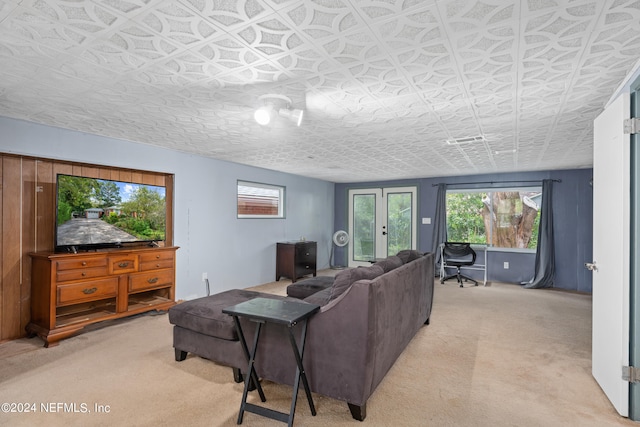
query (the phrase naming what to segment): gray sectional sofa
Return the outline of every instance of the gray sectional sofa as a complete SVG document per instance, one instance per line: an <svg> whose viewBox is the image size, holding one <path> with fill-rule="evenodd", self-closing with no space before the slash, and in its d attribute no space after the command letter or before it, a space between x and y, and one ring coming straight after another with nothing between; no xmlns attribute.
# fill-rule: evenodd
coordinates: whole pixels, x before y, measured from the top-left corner
<svg viewBox="0 0 640 427"><path fill-rule="evenodd" d="M321 310L309 320L303 361L311 391L347 402L354 418L362 421L366 416L366 403L398 357L422 326L429 323L433 299L434 281L434 259L431 253L421 254L416 251L401 251L398 255L379 261L371 266L339 271L332 285L302 300L321 305ZM169 320L174 326L173 343L177 362L183 360L190 353L233 367L235 381L240 381L248 363L237 336L231 317L222 313L222 309L258 296L279 299L292 298L244 290L231 290L214 295L181 303L169 309ZM287 336L278 328L265 327L261 333L256 368L259 377L278 383L293 385L296 365ZM248 340L254 335L255 323L241 319L243 330Z"/></svg>

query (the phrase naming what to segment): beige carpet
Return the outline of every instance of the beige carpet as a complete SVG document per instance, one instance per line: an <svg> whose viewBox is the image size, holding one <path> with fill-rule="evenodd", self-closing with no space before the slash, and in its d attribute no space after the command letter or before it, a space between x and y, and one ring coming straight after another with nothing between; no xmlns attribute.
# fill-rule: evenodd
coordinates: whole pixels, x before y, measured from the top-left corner
<svg viewBox="0 0 640 427"><path fill-rule="evenodd" d="M367 418L364 423L353 420L345 403L314 394L318 415L312 418L301 389L295 418L295 426L572 426L637 425L631 421L618 416L590 374L591 296L548 290L525 290L515 285L498 284L460 289L451 281L444 285L437 283L431 325L423 327L401 356L369 401ZM35 413L0 413L1 426L235 426L243 385L234 383L230 369L191 355L183 362L174 362L172 331L166 315L146 315L109 324L63 341L56 348L44 349L39 338L18 340L0 345L0 402L35 405ZM269 407L288 412L291 388L267 382L263 384ZM246 412L243 426L279 426L284 424ZM262 289L281 293L289 281L264 285Z"/></svg>

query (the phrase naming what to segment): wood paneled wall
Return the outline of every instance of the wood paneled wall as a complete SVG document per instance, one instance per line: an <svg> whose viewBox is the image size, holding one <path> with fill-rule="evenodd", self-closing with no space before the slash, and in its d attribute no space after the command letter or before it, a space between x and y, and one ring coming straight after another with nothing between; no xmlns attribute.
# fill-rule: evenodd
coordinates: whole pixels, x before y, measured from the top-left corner
<svg viewBox="0 0 640 427"><path fill-rule="evenodd" d="M159 186L164 186L166 190L167 215L166 222L166 245L173 245L173 198L174 180L172 174L142 171L27 157L0 153L0 233L2 241L0 247L0 342L19 338L26 335L25 328L30 319L31 289L31 265L30 252L52 251L54 247L54 236L56 201L56 177L59 173Z"/></svg>

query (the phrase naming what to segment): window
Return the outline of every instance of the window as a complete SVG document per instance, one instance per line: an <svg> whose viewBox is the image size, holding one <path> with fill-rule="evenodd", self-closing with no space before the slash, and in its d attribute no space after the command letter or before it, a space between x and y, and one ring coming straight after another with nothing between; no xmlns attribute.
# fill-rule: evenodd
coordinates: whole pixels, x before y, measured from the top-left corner
<svg viewBox="0 0 640 427"><path fill-rule="evenodd" d="M284 218L284 205L285 187L273 185L241 181L237 181L237 208L238 218Z"/></svg>
<svg viewBox="0 0 640 427"><path fill-rule="evenodd" d="M465 190L448 190L446 203L447 207L447 240L455 242L469 242L503 248L535 249L537 245L538 231L542 200L541 187L528 187L526 188L501 188Z"/></svg>

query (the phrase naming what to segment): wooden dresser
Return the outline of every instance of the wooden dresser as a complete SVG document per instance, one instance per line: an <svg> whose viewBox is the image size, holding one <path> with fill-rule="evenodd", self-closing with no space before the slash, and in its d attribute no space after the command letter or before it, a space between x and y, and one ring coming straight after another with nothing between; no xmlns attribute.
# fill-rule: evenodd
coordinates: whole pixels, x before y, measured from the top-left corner
<svg viewBox="0 0 640 427"><path fill-rule="evenodd" d="M58 341L74 334L89 324L133 315L152 310L166 310L175 304L175 254L178 247L165 247L157 248L145 247L139 248L70 254L48 253L32 253L31 321L26 327L28 333L44 338L46 347L57 345Z"/></svg>
<svg viewBox="0 0 640 427"><path fill-rule="evenodd" d="M313 241L295 241L291 242L277 242L276 267L276 281L279 281L281 276L289 277L294 282L301 277L311 274L315 277L316 273L317 243Z"/></svg>

